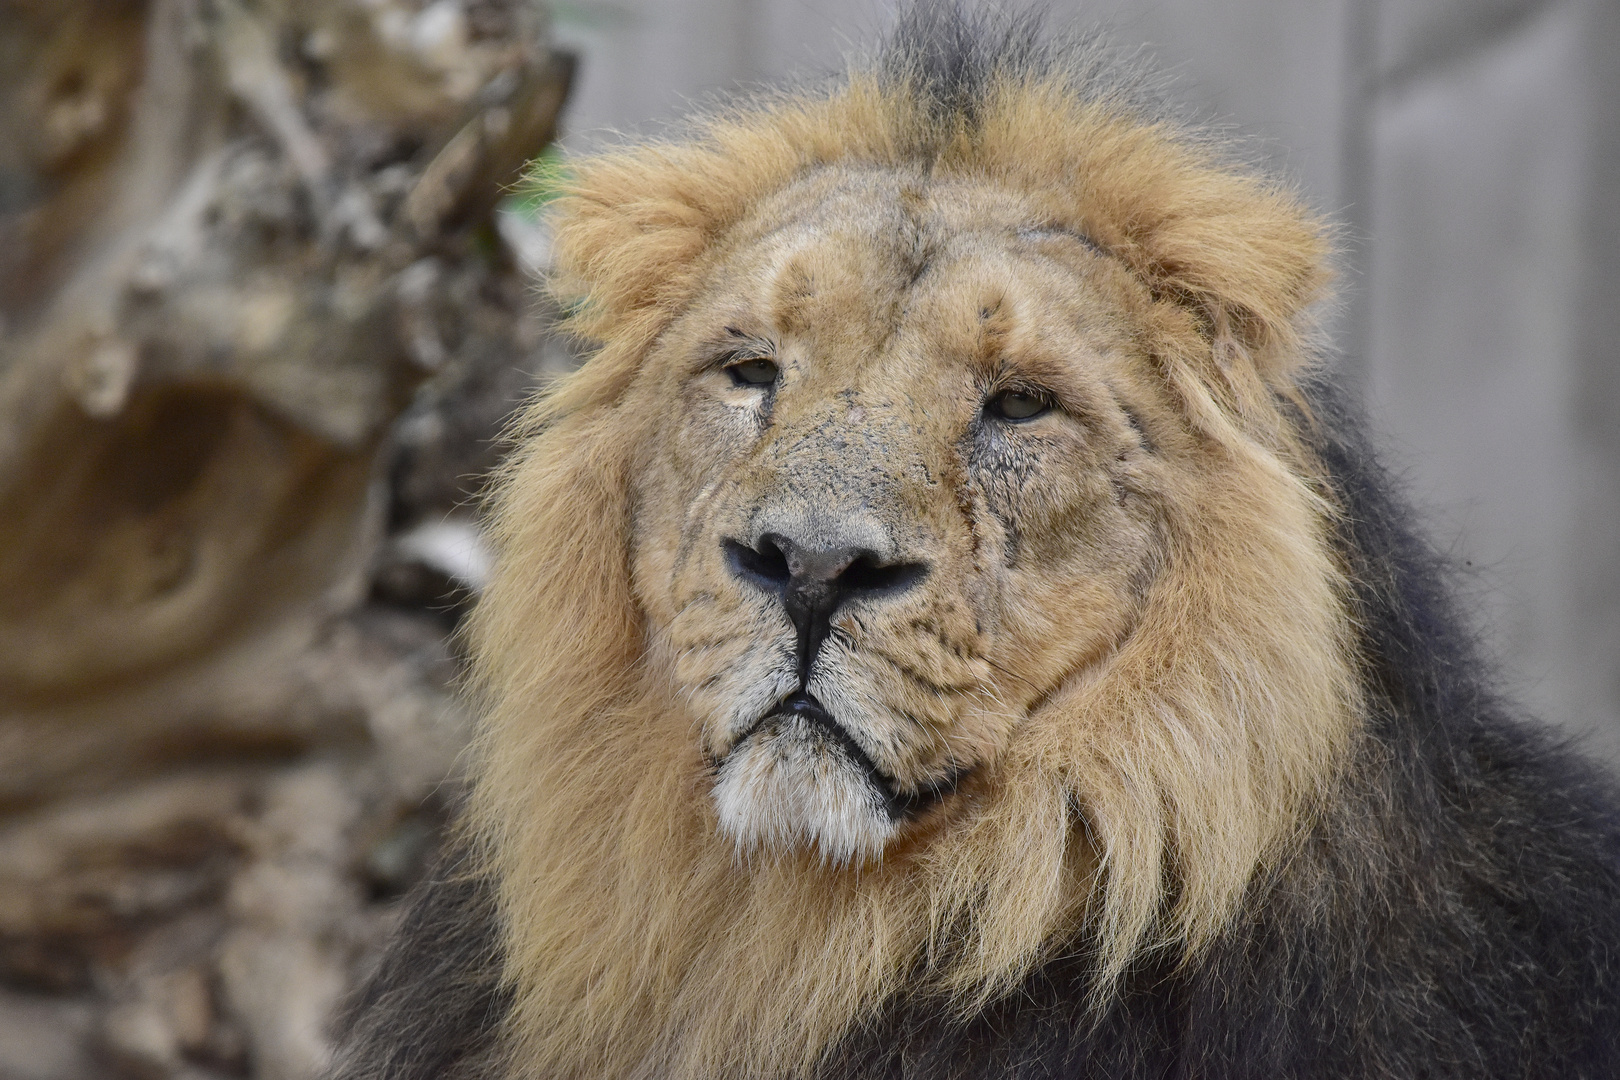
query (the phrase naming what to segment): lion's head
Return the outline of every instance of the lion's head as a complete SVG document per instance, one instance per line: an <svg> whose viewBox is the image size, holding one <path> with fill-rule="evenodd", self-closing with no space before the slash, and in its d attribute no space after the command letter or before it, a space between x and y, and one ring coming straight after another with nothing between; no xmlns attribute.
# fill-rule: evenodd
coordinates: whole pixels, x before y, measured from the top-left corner
<svg viewBox="0 0 1620 1080"><path fill-rule="evenodd" d="M1288 847L1333 776L1358 714L1343 583L1329 544L1331 517L1290 401L1306 355L1300 327L1325 278L1321 230L1293 198L1141 110L1075 58L1002 49L956 58L946 76L903 45L836 87L717 115L685 141L635 147L582 162L558 223L559 289L599 353L535 406L496 496L498 567L471 631L486 713L472 814L500 888L517 1047L542 1075L695 1075L802 1068L883 999L903 989L972 999L1004 990L1053 947L1093 951L1100 989L1144 947L1195 949L1220 931L1256 872Z"/></svg>
<svg viewBox="0 0 1620 1080"><path fill-rule="evenodd" d="M811 847L833 864L871 861L929 820L1007 750L1023 716L1064 682L1100 665L1129 637L1166 550L1159 493L1168 482L1156 448L1166 401L1149 386L1132 316L1150 300L1082 234L1048 222L1039 206L985 183L856 165L827 167L790 184L742 220L713 254L715 270L651 352L663 408L630 494L635 520L630 576L647 621L649 648L701 726L700 746L713 768L718 827L748 855Z"/></svg>

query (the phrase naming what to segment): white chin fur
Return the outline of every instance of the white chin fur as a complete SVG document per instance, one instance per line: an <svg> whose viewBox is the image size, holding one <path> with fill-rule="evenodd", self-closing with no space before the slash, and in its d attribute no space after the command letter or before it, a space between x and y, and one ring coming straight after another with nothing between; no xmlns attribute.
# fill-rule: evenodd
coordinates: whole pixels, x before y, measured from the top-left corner
<svg viewBox="0 0 1620 1080"><path fill-rule="evenodd" d="M818 846L823 858L834 865L875 860L896 830L880 794L837 742L810 722L798 717L773 718L731 751L721 766L713 790L721 829L742 851Z"/></svg>

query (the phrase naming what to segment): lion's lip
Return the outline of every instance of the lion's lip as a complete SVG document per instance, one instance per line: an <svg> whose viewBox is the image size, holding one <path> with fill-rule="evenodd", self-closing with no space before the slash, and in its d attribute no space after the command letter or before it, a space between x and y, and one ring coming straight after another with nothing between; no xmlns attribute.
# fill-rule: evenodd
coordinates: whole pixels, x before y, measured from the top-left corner
<svg viewBox="0 0 1620 1080"><path fill-rule="evenodd" d="M773 717L782 716L799 716L816 725L825 728L841 740L848 739L853 746L853 738L832 716L822 703L806 691L800 690L781 700L760 720L761 724Z"/></svg>
<svg viewBox="0 0 1620 1080"><path fill-rule="evenodd" d="M852 766L861 772L875 791L881 796L890 819L897 822L918 817L954 791L971 770L969 766L954 768L939 780L920 786L915 791L903 791L895 779L880 769L847 729L812 695L801 689L781 700L733 743L732 753L774 720L796 718L820 730L832 740Z"/></svg>

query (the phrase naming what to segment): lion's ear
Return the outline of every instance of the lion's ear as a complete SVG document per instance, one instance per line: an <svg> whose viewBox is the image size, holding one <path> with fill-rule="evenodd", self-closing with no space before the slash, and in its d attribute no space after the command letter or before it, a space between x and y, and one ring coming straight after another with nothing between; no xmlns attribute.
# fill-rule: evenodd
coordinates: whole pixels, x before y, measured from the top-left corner
<svg viewBox="0 0 1620 1080"><path fill-rule="evenodd" d="M639 148L584 160L553 205L553 266L546 285L567 315L567 329L601 348L590 364L563 389L571 407L611 398L622 392L646 348L689 295L694 285L694 264L714 235L717 214L701 183L690 184L694 152L686 148Z"/></svg>
<svg viewBox="0 0 1620 1080"><path fill-rule="evenodd" d="M1329 231L1293 192L1222 159L1202 145L1177 137L1174 132L1097 109L1024 103L1008 112L1001 151L1023 175L1025 188L1036 191L1061 176L1068 205L1057 212L1071 215L1074 224L1132 267L1160 299L1177 303L1200 323L1204 350L1215 363L1245 365L1271 390L1286 390L1309 353L1304 331L1308 307L1325 296L1331 275ZM1040 142L1017 119L1042 106L1056 110L1047 127L1067 134Z"/></svg>
<svg viewBox="0 0 1620 1080"><path fill-rule="evenodd" d="M603 342L626 331L626 322L676 303L688 293L691 266L713 235L719 208L701 180L701 163L689 160L700 155L688 148L645 148L601 156L584 162L555 207L552 291L573 314L574 327L586 336Z"/></svg>
<svg viewBox="0 0 1620 1080"><path fill-rule="evenodd" d="M1325 296L1332 276L1325 230L1290 192L1269 187L1253 177L1213 168L1191 170L1181 178L1180 206L1162 207L1142 221L1138 241L1143 271L1161 295L1188 305L1199 318L1218 379L1225 381L1251 374L1272 390L1288 391L1310 355L1308 308Z"/></svg>
<svg viewBox="0 0 1620 1080"><path fill-rule="evenodd" d="M596 382L621 388L646 348L696 290L700 258L716 238L789 171L798 158L780 137L758 138L740 149L735 143L744 142L724 124L714 124L704 141L685 145L647 145L594 156L580 162L553 207L553 267L547 287L569 314L568 327L581 337L604 347L592 362Z"/></svg>

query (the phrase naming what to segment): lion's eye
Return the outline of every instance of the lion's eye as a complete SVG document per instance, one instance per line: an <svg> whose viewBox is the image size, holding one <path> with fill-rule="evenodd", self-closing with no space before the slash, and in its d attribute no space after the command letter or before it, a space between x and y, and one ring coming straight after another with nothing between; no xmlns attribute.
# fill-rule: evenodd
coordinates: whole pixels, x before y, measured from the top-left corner
<svg viewBox="0 0 1620 1080"><path fill-rule="evenodd" d="M780 372L779 366L769 359L755 358L728 365L725 369L736 386L754 386L758 387L769 386L775 383Z"/></svg>
<svg viewBox="0 0 1620 1080"><path fill-rule="evenodd" d="M985 409L991 415L1000 419L1012 421L1019 421L1031 419L1047 412L1051 407L1050 401L1039 393L1023 390L1008 390L994 395L986 402Z"/></svg>

